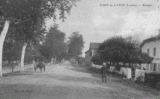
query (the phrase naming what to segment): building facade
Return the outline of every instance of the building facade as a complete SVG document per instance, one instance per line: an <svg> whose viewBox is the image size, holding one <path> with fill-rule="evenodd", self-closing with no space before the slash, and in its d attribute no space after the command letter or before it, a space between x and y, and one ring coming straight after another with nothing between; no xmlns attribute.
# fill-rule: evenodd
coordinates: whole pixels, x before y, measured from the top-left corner
<svg viewBox="0 0 160 99"><path fill-rule="evenodd" d="M160 32L159 35L158 35L154 37L149 38L144 40L140 46L142 51L143 52L147 53L149 56L154 58L152 62L149 64L144 64L147 66L145 66L148 71L151 71L160 72Z"/></svg>
<svg viewBox="0 0 160 99"><path fill-rule="evenodd" d="M89 62L93 56L96 55L98 49L100 44L102 43L90 43L90 45L89 50L85 52L85 57Z"/></svg>

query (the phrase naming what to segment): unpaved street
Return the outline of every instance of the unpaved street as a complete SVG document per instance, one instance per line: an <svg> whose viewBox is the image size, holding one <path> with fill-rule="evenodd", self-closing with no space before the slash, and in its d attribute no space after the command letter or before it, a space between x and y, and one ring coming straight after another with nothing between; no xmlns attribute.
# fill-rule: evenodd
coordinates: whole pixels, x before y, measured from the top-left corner
<svg viewBox="0 0 160 99"><path fill-rule="evenodd" d="M62 64L46 66L46 73L42 72L42 73L38 71L35 73L33 69L34 68L26 69L25 72L21 73L18 72L11 75L7 75L6 77L0 78L0 99L160 99L160 96L151 94L144 91L137 90L117 82L115 78L110 77L108 78L108 82L107 84L103 83L101 83L101 78L99 74L95 74L87 72L87 68L75 66L71 66L71 64L67 63L63 63L65 64Z"/></svg>

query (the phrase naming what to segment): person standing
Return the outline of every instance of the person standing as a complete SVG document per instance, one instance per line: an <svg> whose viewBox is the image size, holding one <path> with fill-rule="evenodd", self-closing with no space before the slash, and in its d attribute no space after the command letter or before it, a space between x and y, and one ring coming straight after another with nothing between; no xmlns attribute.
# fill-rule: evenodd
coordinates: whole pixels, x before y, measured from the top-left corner
<svg viewBox="0 0 160 99"><path fill-rule="evenodd" d="M103 65L101 69L102 81L103 82L105 82L106 84L107 80L107 73L108 69L105 62L103 62Z"/></svg>

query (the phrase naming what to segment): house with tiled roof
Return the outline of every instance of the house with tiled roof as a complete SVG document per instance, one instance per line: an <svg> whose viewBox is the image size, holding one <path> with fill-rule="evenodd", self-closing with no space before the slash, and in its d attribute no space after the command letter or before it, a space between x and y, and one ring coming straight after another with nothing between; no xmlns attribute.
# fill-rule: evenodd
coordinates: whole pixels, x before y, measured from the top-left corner
<svg viewBox="0 0 160 99"><path fill-rule="evenodd" d="M141 51L147 53L149 56L154 58L152 62L150 64L146 64L146 69L150 71L160 72L160 31L159 29L159 34L153 37L143 40L143 41L140 46L141 47Z"/></svg>
<svg viewBox="0 0 160 99"><path fill-rule="evenodd" d="M93 56L96 55L98 49L101 43L90 43L90 45L89 50L85 52L85 57L89 62Z"/></svg>

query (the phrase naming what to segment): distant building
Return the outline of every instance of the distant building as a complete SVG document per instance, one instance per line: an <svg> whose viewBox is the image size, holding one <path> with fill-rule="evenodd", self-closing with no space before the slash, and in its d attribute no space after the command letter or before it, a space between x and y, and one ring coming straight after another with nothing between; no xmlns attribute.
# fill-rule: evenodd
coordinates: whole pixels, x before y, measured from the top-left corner
<svg viewBox="0 0 160 99"><path fill-rule="evenodd" d="M85 52L85 57L89 62L93 56L96 55L98 49L100 44L102 43L90 43L90 45L89 50Z"/></svg>
<svg viewBox="0 0 160 99"><path fill-rule="evenodd" d="M150 63L152 64L146 64L146 69L150 71L160 72L160 31L159 29L159 34L156 36L146 39L142 42L140 46L142 51L143 52L147 53L149 56L154 58L152 62Z"/></svg>

